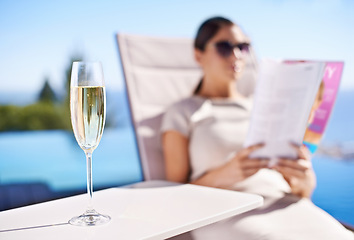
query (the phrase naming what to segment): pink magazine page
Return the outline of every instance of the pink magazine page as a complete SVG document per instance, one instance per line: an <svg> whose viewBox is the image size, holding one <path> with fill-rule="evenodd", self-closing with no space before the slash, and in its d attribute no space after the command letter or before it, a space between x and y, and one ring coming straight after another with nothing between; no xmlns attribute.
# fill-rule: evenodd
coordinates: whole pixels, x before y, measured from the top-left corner
<svg viewBox="0 0 354 240"><path fill-rule="evenodd" d="M319 144L322 138L329 120L332 111L334 106L340 83L341 77L343 71L344 63L342 62L326 62L326 65L324 73L323 79L320 86L309 117L308 127L305 133L303 144L307 146L309 150L313 153L316 151Z"/></svg>

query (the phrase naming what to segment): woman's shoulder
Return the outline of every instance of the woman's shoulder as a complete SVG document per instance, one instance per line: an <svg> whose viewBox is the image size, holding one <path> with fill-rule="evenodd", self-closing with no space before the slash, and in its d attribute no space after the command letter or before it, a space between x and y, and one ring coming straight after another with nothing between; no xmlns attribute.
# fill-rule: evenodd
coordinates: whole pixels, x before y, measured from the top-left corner
<svg viewBox="0 0 354 240"><path fill-rule="evenodd" d="M175 103L168 107L163 116L161 127L161 133L170 130L174 130L179 132L183 135L187 137L190 135L191 127L192 116L199 110L205 101L204 99L199 98L195 96L192 96L181 100Z"/></svg>
<svg viewBox="0 0 354 240"><path fill-rule="evenodd" d="M191 115L196 111L205 103L206 99L198 96L193 96L195 95L188 97L178 101L171 105L167 110L168 111L172 111L177 112L184 115Z"/></svg>

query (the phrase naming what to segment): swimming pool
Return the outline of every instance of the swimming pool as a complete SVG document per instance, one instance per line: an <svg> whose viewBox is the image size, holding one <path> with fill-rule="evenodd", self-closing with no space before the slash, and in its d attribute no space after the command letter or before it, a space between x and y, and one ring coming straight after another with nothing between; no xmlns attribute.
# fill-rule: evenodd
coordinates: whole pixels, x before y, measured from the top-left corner
<svg viewBox="0 0 354 240"><path fill-rule="evenodd" d="M78 146L71 131L54 130L56 131L6 132L0 133L0 209L7 204L1 198L1 191L5 192L19 200L19 193L22 193L23 200L11 207L15 207L79 193L86 191L86 164L84 152ZM131 125L127 124L128 112L126 105L122 104L120 120L126 123L118 127L105 129L100 145L93 154L93 180L95 189L117 186L142 181L143 177L136 147L134 135ZM316 154L313 159L313 164L317 177L317 187L314 192L312 199L314 203L341 221L354 226L354 160L342 161L321 156ZM325 135L324 142L354 141L354 128L351 127L354 122L354 111L349 111L354 101L354 92L344 92L339 95L334 113ZM33 188L45 189L43 198L32 198L31 203L28 199L28 194L23 190L29 188L27 184L33 184ZM6 188L9 184L13 190L19 187L18 191L11 195Z"/></svg>

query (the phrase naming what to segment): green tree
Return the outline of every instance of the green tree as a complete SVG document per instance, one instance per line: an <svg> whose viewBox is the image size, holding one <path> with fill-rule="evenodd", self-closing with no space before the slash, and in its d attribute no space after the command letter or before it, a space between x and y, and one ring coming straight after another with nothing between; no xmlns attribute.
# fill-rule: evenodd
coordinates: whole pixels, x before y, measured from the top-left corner
<svg viewBox="0 0 354 240"><path fill-rule="evenodd" d="M39 93L38 100L39 101L54 102L56 101L56 97L55 93L51 87L49 83L49 80L46 76L44 85Z"/></svg>
<svg viewBox="0 0 354 240"><path fill-rule="evenodd" d="M65 70L65 93L61 101L58 101L54 92L49 83L49 80L46 76L44 85L38 95L38 101L33 104L25 106L14 106L10 105L4 106L0 106L0 131L36 130L57 129L62 129L71 130L70 111L70 83L72 67L72 63L75 61L82 61L83 57L79 54L77 54L72 56ZM106 127L109 127L113 122L107 113Z"/></svg>
<svg viewBox="0 0 354 240"><path fill-rule="evenodd" d="M63 115L62 109L60 106L47 101L43 101L33 104L25 106L16 106L10 105L4 106L0 106L0 131L8 131L31 130L36 130L59 129L67 129L71 126L66 126L66 116Z"/></svg>

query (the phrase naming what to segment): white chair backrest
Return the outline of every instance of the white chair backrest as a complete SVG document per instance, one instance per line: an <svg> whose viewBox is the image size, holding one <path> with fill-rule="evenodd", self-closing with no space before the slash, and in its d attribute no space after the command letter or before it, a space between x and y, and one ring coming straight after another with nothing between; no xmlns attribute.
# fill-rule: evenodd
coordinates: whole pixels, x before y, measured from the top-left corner
<svg viewBox="0 0 354 240"><path fill-rule="evenodd" d="M165 179L164 170L164 164L159 131L162 117L167 107L176 102L191 95L202 76L201 70L194 59L193 47L193 43L192 39L175 38L164 38L123 34L117 34L117 41L119 49L129 101L132 119L139 151L139 155L143 170L145 180ZM254 89L257 70L257 62L254 57L254 53L246 58L246 68L238 84L238 88L245 96L249 96L253 93Z"/></svg>

